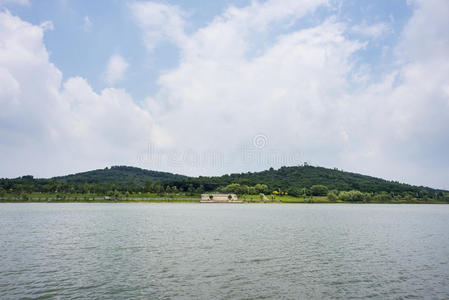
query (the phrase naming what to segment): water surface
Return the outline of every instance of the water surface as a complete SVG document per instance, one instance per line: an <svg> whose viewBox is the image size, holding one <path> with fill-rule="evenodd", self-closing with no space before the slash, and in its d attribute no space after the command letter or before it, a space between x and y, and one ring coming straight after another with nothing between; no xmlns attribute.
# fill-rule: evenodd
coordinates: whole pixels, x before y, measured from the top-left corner
<svg viewBox="0 0 449 300"><path fill-rule="evenodd" d="M57 204L31 203L27 204L0 204L0 299L40 298L83 299L174 299L178 298L215 299L249 299L372 298L377 299L422 298L449 299L449 205L397 205L301 204L297 205L261 204L82 204L75 203Z"/></svg>

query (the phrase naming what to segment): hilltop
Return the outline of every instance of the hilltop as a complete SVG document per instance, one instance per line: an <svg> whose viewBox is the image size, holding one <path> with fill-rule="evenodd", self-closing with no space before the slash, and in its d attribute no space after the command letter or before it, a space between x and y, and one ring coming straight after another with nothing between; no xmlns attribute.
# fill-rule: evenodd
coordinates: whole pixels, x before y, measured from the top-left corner
<svg viewBox="0 0 449 300"><path fill-rule="evenodd" d="M395 181L390 181L375 177L340 170L314 166L305 165L301 166L282 167L278 169L271 169L259 172L251 172L226 175L215 177L201 177L184 179L184 182L188 182L196 185L199 184L205 185L206 189L213 189L217 187L234 183L251 186L262 183L267 185L271 189L278 189L287 190L309 188L315 185L324 185L330 190L337 190L341 191L358 190L362 192L392 192L396 193L407 192L418 192L422 190L429 192L445 191L428 187L415 186Z"/></svg>
<svg viewBox="0 0 449 300"><path fill-rule="evenodd" d="M25 176L13 179L0 179L0 193L30 193L34 192L51 193L90 193L103 194L115 191L125 193L154 193L160 195L168 193L183 193L191 195L209 191L232 192L243 195L248 194L256 195L260 193L301 197L313 195L326 195L330 192L338 196L340 192L350 191L364 193L365 199L381 194L383 199L398 197L406 199L422 199L426 198L441 199L449 195L447 191L420 186L415 186L365 175L334 169L306 165L298 166L284 167L257 172L251 172L209 177L193 177L126 166L118 166L45 179L37 179L30 176Z"/></svg>
<svg viewBox="0 0 449 300"><path fill-rule="evenodd" d="M165 172L148 170L135 167L125 166L113 166L109 168L100 169L57 177L53 177L52 179L60 182L69 183L110 183L122 185L125 184L130 184L143 185L146 181L157 182L171 180L182 180L189 177L181 175Z"/></svg>

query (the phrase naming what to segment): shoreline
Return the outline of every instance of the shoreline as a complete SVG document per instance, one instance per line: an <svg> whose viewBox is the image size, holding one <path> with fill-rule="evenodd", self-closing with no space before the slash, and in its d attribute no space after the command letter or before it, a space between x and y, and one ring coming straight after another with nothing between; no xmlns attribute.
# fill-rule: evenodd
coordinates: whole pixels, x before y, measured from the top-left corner
<svg viewBox="0 0 449 300"><path fill-rule="evenodd" d="M374 202L370 201L366 202L346 202L338 201L334 202L326 201L299 201L271 200L267 201L253 200L244 200L241 202L211 202L203 203L199 200L193 199L135 199L103 200L66 199L62 200L22 200L0 199L0 203L180 203L203 204L205 205L210 204L278 204L361 204L419 204L417 205L426 204L449 204L448 202L434 201L401 201L379 202Z"/></svg>

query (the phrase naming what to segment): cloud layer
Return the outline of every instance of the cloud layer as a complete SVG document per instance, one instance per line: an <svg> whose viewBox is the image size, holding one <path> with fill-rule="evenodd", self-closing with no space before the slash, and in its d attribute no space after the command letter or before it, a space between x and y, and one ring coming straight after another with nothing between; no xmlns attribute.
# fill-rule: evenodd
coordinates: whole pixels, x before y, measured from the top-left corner
<svg viewBox="0 0 449 300"><path fill-rule="evenodd" d="M125 76L125 74L129 66L129 65L123 57L119 55L115 54L115 55L111 56L108 62L104 76L105 81L110 85L114 85L118 82L123 80Z"/></svg>
<svg viewBox="0 0 449 300"><path fill-rule="evenodd" d="M445 153L449 143L449 38L446 33L449 26L449 3L443 0L409 1L414 8L413 15L400 33L399 41L388 54L389 70L382 74L372 74L370 64L359 64L359 55L371 46L372 41L391 31L386 23L350 25L331 15L306 26L294 26L298 20L315 15L318 9L328 9L333 5L327 1L254 1L246 7L230 7L205 26L193 31L187 30L189 15L177 6L151 2L135 2L128 7L142 31L142 37L150 56L161 42L169 41L178 48L181 57L177 67L161 74L158 79L159 91L139 104L124 90L108 88L97 94L82 77L70 78L62 82L62 74L51 62L43 41L44 29L26 22L6 12L0 13L0 116L1 150L9 159L2 158L2 175L13 176L29 173L46 176L116 164L128 164L195 175L255 170L305 162L345 169L412 183L448 188L449 159ZM105 78L111 85L122 79L129 64L119 56L112 56L105 73Z"/></svg>
<svg viewBox="0 0 449 300"><path fill-rule="evenodd" d="M0 133L1 137L0 148L2 154L1 169L3 176L16 176L30 173L43 176L62 174L72 171L103 167L116 161L130 164L134 162L135 155L130 155L129 149L144 148L151 133L152 120L149 113L137 105L125 91L117 89L106 89L98 94L93 91L85 79L78 77L62 81L62 73L50 62L48 53L43 42L44 28L23 21L7 12L1 12L0 17L0 35L2 40L0 45L0 104L2 108L0 114Z"/></svg>

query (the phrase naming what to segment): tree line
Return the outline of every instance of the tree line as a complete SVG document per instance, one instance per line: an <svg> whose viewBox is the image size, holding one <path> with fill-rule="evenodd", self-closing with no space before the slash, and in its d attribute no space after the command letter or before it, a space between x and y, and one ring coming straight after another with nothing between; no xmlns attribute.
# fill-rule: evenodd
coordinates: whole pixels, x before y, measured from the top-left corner
<svg viewBox="0 0 449 300"><path fill-rule="evenodd" d="M57 193L98 194L105 195L113 192L126 193L152 193L160 195L181 193L187 195L196 195L207 192L234 193L240 195L256 195L261 194L279 196L289 195L295 197L326 196L332 201L336 200L349 201L362 201L371 200L388 201L392 199L437 199L443 201L449 201L449 195L447 191L409 185L401 183L339 170L304 165L293 167L282 167L277 170L271 169L261 172L233 174L214 177L190 177L163 172L151 171L132 167L120 166L47 179L35 178L30 175L12 179L0 178L0 196L8 194L33 193Z"/></svg>

